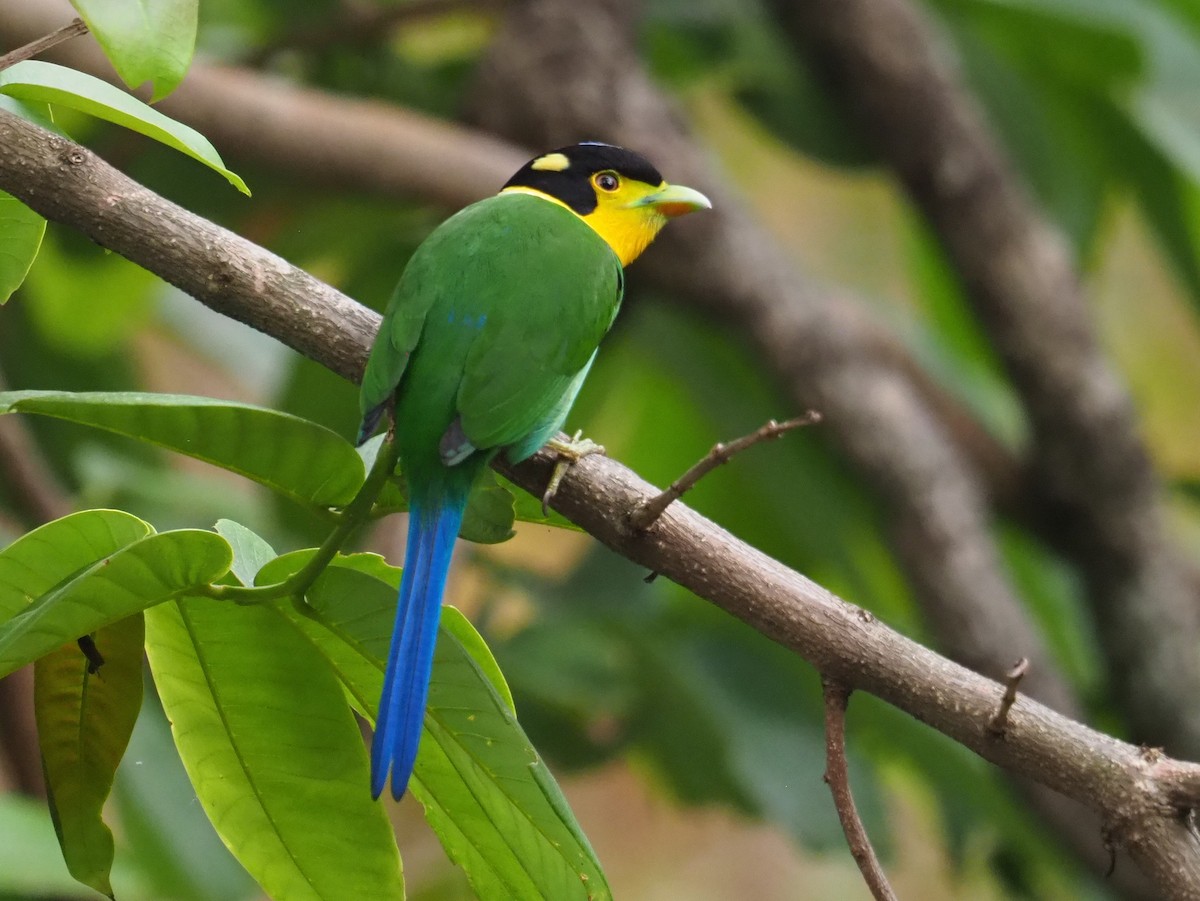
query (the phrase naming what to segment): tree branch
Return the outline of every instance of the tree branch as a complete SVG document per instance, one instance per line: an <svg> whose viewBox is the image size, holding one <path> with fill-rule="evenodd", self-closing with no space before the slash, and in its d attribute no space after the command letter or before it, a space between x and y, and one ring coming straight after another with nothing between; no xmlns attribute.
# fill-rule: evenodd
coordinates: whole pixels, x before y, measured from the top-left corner
<svg viewBox="0 0 1200 901"><path fill-rule="evenodd" d="M850 692L831 681L823 680L823 689L825 710L826 758L825 781L830 787L841 824L853 857L876 901L896 901L896 896L879 862L856 807L849 781L849 773L845 745L845 717Z"/></svg>
<svg viewBox="0 0 1200 901"><path fill-rule="evenodd" d="M589 456L569 471L554 506L603 542L642 566L658 571L801 655L826 676L849 688L868 691L906 711L1012 773L1035 780L1094 809L1111 824L1112 834L1167 898L1195 897L1200 890L1200 852L1141 750L1090 729L1030 700L1012 708L1005 740L997 742L986 729L995 705L996 683L933 653L744 543L680 503L673 504L648 532L633 534L627 525L628 512L657 492L614 460ZM208 305L251 324L345 376L359 372L379 317L270 253L179 208L128 179L83 148L11 114L0 112L0 185L39 212L91 235L99 243L147 266ZM553 454L540 454L518 467L502 467L504 473L528 490L540 491L554 463Z"/></svg>
<svg viewBox="0 0 1200 901"><path fill-rule="evenodd" d="M771 420L754 432L727 443L721 442L713 446L710 451L665 490L631 512L629 520L632 528L640 531L649 528L672 502L680 498L706 475L718 467L728 462L737 454L759 443L780 438L787 432L797 428L819 422L821 418L819 413L810 410L802 416L781 423Z"/></svg>
<svg viewBox="0 0 1200 901"><path fill-rule="evenodd" d="M0 56L0 72L22 61L32 58L65 41L88 32L88 28L82 19L76 18L68 24L42 37L32 41L25 45Z"/></svg>

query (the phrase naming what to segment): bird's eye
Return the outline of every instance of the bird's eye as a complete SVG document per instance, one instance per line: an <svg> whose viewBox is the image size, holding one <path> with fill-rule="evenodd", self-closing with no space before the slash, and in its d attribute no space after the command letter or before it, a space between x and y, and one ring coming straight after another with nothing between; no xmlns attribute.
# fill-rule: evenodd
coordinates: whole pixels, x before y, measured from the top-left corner
<svg viewBox="0 0 1200 901"><path fill-rule="evenodd" d="M593 180L595 185L600 189L607 192L616 191L620 184L620 179L616 174L610 171L606 171L596 175Z"/></svg>

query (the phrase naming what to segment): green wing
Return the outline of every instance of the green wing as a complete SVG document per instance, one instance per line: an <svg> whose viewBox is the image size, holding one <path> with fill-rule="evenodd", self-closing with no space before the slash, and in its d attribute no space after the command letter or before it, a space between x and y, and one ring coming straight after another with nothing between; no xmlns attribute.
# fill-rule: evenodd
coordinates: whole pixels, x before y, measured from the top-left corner
<svg viewBox="0 0 1200 901"><path fill-rule="evenodd" d="M527 214L527 237L513 248L505 277L494 284L497 296L488 317L486 333L470 348L456 402L464 434L480 449L512 445L545 426L566 395L578 391L577 375L586 367L614 319L621 299L621 266L609 246L572 212L530 197L535 207Z"/></svg>
<svg viewBox="0 0 1200 901"><path fill-rule="evenodd" d="M563 415L582 373L614 318L620 301L622 277L619 261L602 239L571 211L540 198L508 193L474 204L444 222L414 254L392 298L364 374L361 403L365 415L382 405L399 386L397 418L408 452L435 451L437 442L452 426L476 449L491 450L521 441Z"/></svg>

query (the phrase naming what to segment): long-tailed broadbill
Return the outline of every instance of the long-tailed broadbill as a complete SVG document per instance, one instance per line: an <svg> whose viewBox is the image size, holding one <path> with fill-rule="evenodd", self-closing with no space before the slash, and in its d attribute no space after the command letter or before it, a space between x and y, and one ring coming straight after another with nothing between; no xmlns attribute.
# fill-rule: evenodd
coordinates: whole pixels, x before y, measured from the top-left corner
<svg viewBox="0 0 1200 901"><path fill-rule="evenodd" d="M618 309L623 295L623 267L635 260L671 217L710 207L708 199L693 189L669 184L645 158L626 149L602 143L582 143L545 153L523 166L496 195L465 208L438 226L413 254L386 309L362 379L360 443L370 435L393 402L396 446L409 491L409 531L396 618L372 748L372 793L378 798L390 776L393 797L402 796L412 773L423 723L441 603L453 549L473 482L499 452L515 463L532 455L558 433Z"/></svg>

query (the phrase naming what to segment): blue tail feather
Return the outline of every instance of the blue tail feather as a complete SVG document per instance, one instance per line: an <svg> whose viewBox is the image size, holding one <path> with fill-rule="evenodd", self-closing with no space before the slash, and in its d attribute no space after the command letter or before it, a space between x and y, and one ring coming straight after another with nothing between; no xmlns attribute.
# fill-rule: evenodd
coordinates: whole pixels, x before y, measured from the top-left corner
<svg viewBox="0 0 1200 901"><path fill-rule="evenodd" d="M412 772L423 724L441 605L452 552L466 506L466 493L448 492L438 499L419 503L416 498L412 499L406 555L393 634L371 753L373 797L379 798L390 773L393 798L402 797Z"/></svg>

